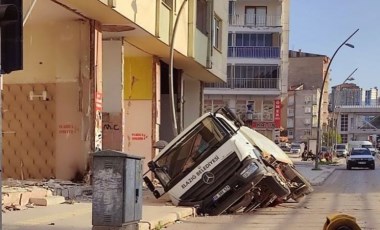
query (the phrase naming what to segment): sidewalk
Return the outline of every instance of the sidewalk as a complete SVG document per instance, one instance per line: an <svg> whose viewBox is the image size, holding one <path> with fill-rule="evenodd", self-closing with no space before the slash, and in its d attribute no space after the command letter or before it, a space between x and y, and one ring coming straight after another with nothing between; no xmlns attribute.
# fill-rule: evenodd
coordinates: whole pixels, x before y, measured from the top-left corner
<svg viewBox="0 0 380 230"><path fill-rule="evenodd" d="M50 229L59 230L69 229L72 230L92 230L92 204L89 202L82 202L84 203L63 204L41 207L30 208L26 210L3 213L3 230L52 230ZM142 219L139 225L139 230L158 229L164 226L195 214L193 208L183 207L176 207L171 204L167 197L158 200L153 197L149 191L144 191L144 198L142 210Z"/></svg>
<svg viewBox="0 0 380 230"><path fill-rule="evenodd" d="M289 156L292 160L294 164L296 169L306 178L308 179L312 186L319 186L323 184L327 179L335 170L338 166L344 164L344 158L336 158L337 164L331 165L324 165L320 164L319 166L320 170L314 170L315 166L315 162L313 161L301 161L301 158L295 155L294 156L289 154Z"/></svg>
<svg viewBox="0 0 380 230"><path fill-rule="evenodd" d="M79 203L73 203L31 208L26 210L9 212L3 214L3 230L19 230L23 229L38 230L62 230L66 229L75 230L88 230L92 229L92 206L90 200L85 200ZM164 226L181 220L186 217L193 216L195 212L194 208L184 207L176 207L171 204L170 198L166 195L157 200L151 192L145 189L143 193L142 219L139 225L140 230L156 229L160 229ZM294 163L297 170L315 186L321 185L334 171L337 166L320 165L321 170L312 170L314 167L314 161L309 161L305 162L301 161L299 157L289 155ZM339 164L343 163L341 158Z"/></svg>

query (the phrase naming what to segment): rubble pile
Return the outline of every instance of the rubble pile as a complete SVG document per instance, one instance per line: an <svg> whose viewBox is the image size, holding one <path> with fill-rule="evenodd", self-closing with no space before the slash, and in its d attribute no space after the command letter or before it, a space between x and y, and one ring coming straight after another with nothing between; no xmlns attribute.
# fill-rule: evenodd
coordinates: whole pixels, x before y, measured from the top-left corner
<svg viewBox="0 0 380 230"><path fill-rule="evenodd" d="M52 179L40 181L34 180L20 180L8 179L3 182L2 191L2 212L11 211L17 211L22 210L36 206L45 206L64 203L72 204L76 202L80 202L91 201L92 191L92 187L88 185L76 183L69 181L58 180Z"/></svg>

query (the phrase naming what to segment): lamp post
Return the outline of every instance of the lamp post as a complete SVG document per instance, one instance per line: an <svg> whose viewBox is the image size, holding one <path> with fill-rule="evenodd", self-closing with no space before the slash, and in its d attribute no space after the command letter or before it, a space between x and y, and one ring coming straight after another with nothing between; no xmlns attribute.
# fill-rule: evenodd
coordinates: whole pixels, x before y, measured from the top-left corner
<svg viewBox="0 0 380 230"><path fill-rule="evenodd" d="M318 114L317 133L317 146L315 162L315 167L312 169L317 170L319 170L319 164L318 166L319 160L319 154L321 146L320 129L321 121L320 117L321 113L322 97L323 99L324 88L328 72L331 64L335 56L340 49L342 47L345 45L351 48L353 48L355 47L351 44L347 43L349 39L355 35L359 30L358 28L357 30L352 33L336 50L331 58L326 70L323 78L323 82L321 88L321 94L319 99L318 110Z"/></svg>
<svg viewBox="0 0 380 230"><path fill-rule="evenodd" d="M340 114L340 109L338 115L335 119L335 121L333 120L335 127L335 144L334 146L336 147L338 141L337 138L338 140L337 136L338 128L338 121ZM352 81L356 79L351 76L356 72L358 68L356 68L343 82L341 85L345 84L348 81ZM337 97L336 93L338 92L335 92L334 99L334 115L336 114L336 110L337 106L336 107L337 99L336 101Z"/></svg>
<svg viewBox="0 0 380 230"><path fill-rule="evenodd" d="M173 124L173 133L174 137L178 135L177 118L175 109L175 105L173 79L173 72L174 52L174 42L179 18L181 14L185 4L188 0L183 0L178 12L177 15L173 29L171 36L170 43L170 53L169 82L169 87L170 107L170 111Z"/></svg>

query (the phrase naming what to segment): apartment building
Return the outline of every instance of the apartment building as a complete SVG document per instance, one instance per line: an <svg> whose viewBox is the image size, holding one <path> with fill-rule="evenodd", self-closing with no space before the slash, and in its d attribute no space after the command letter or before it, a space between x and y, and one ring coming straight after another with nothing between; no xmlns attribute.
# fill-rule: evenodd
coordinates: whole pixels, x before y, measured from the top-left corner
<svg viewBox="0 0 380 230"><path fill-rule="evenodd" d="M353 83L345 83L343 84L337 85L332 87L332 91L331 96L332 102L331 100L332 109L336 108L337 106L344 105L362 105L363 97L363 89Z"/></svg>
<svg viewBox="0 0 380 230"><path fill-rule="evenodd" d="M321 89L324 76L329 60L329 58L323 55L309 53L298 51L289 51L289 87L286 111L287 123L283 126L287 129L288 139L291 142L306 142L310 139L317 139L318 111L320 97L322 96L321 114L320 119L321 128L327 131L328 123L328 106L329 96L328 92L329 82L329 73L327 76L323 91Z"/></svg>
<svg viewBox="0 0 380 230"><path fill-rule="evenodd" d="M210 84L206 84L204 92L204 111L213 111L219 107L227 105L238 114L247 125L262 133L271 139L275 139L279 134L279 130L281 127L281 114L280 112L283 101L287 94L288 68L288 46L289 24L289 0L280 1L274 0L234 0L229 2L228 52L227 77L227 81L225 82Z"/></svg>
<svg viewBox="0 0 380 230"><path fill-rule="evenodd" d="M378 88L376 87L372 88L368 89L370 90L365 90L364 101L364 105L378 105Z"/></svg>
<svg viewBox="0 0 380 230"><path fill-rule="evenodd" d="M228 0L137 0L114 1L102 0L46 0L42 1L30 0L22 0L24 24L24 69L4 75L3 104L3 170L3 176L7 178L24 179L35 178L80 179L88 168L92 152L104 149L112 149L143 157L147 163L157 153L152 144L161 139L169 141L175 136L175 123L170 114L170 105L174 103L174 112L178 131L185 127L203 112L203 82L226 81L227 51Z"/></svg>

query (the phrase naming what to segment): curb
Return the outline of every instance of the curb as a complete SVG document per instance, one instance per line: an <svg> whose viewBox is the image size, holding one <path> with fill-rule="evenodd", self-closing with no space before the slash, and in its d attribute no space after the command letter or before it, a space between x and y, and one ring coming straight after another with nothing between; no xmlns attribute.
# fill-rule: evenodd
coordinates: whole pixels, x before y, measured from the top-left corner
<svg viewBox="0 0 380 230"><path fill-rule="evenodd" d="M139 230L144 230L161 229L166 227L167 225L172 224L183 219L187 217L194 216L195 216L195 210L192 208L184 208L180 207L182 208L178 208L178 210L173 210L173 211L161 216L157 219L150 220L148 221L144 221L144 219L141 220L139 224Z"/></svg>
<svg viewBox="0 0 380 230"><path fill-rule="evenodd" d="M326 180L335 172L336 168L329 168L329 169L323 172L322 174L315 178L316 180L317 178L317 180L313 182L314 181L310 181L310 184L313 186L319 186L323 185Z"/></svg>

